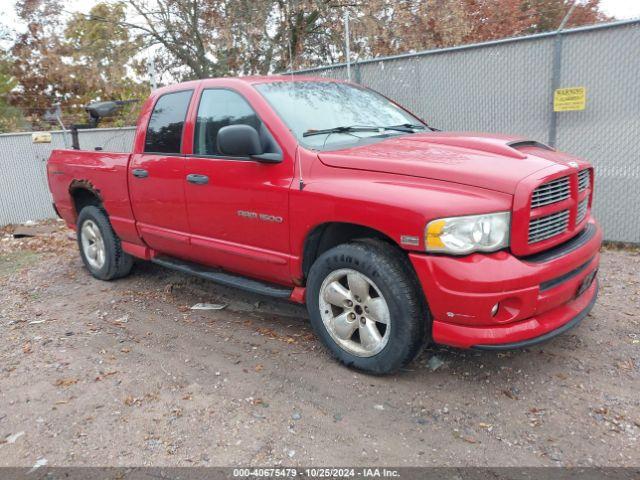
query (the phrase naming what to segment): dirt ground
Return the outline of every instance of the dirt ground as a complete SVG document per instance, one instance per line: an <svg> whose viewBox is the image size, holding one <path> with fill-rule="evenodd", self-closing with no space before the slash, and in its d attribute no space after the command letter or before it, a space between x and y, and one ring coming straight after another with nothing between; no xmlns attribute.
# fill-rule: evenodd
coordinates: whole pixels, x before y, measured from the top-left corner
<svg viewBox="0 0 640 480"><path fill-rule="evenodd" d="M640 254L636 251L605 250L600 271L601 291L597 306L579 327L542 346L508 353L463 351L431 346L406 370L394 376L374 377L354 372L336 364L313 336L303 307L211 284L145 263L138 263L130 277L109 284L93 279L83 268L70 232L59 226L48 236L19 240L0 230L0 466L67 465L107 466L340 465L447 466L640 465ZM227 305L220 311L194 311L188 308L199 301Z"/></svg>

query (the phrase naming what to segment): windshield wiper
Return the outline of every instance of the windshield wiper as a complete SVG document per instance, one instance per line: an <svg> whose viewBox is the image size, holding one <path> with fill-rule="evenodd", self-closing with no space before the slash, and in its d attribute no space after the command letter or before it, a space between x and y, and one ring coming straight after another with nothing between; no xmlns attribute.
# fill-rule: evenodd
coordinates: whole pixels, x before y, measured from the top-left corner
<svg viewBox="0 0 640 480"><path fill-rule="evenodd" d="M419 129L423 130L426 128L430 129L432 131L442 131L438 129L427 124L414 124L406 123L404 124L398 125L398 127L404 127L414 129Z"/></svg>
<svg viewBox="0 0 640 480"><path fill-rule="evenodd" d="M382 132L386 130L398 131L408 133L413 133L413 127L408 127L404 125L392 126L361 126L356 125L352 126L342 126L319 130L308 130L303 133L303 137L326 134L339 133L366 132L378 131Z"/></svg>
<svg viewBox="0 0 640 480"><path fill-rule="evenodd" d="M405 123L403 124L395 125L386 127L384 127L389 129L396 128L402 128L400 127L407 129L423 129L428 128L424 125L418 124Z"/></svg>

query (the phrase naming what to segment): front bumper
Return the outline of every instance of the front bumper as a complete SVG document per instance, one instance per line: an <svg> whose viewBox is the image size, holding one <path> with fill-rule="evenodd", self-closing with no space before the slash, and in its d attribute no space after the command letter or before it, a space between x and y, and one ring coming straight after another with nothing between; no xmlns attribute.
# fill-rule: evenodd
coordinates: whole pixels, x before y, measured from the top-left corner
<svg viewBox="0 0 640 480"><path fill-rule="evenodd" d="M602 235L600 227L591 218L587 226L591 234L578 244L558 249L561 255L546 254L524 258L518 258L505 251L488 254L474 254L463 257L438 255L410 254L410 258L425 293L433 320L432 337L435 342L462 348L504 349L519 348L546 340L569 329L586 316L594 304L597 293L597 279L585 286L598 268ZM497 313L491 312L498 303Z"/></svg>

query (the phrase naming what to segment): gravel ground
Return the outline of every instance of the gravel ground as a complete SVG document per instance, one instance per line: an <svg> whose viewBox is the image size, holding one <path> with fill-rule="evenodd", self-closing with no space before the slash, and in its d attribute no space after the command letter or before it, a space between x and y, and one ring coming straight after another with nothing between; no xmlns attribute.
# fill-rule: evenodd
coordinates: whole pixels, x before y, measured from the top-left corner
<svg viewBox="0 0 640 480"><path fill-rule="evenodd" d="M542 346L508 353L461 351L432 345L407 369L394 376L374 377L353 372L336 364L313 336L303 307L225 288L145 263L138 264L129 278L107 284L93 279L82 266L69 230L52 223L53 233L29 239L13 239L8 228L0 236L0 466L66 465L115 466L275 465L512 466L640 465L640 253L632 250L605 250L600 271L601 291L597 306L579 327ZM220 311L192 311L189 307L199 301L226 304Z"/></svg>

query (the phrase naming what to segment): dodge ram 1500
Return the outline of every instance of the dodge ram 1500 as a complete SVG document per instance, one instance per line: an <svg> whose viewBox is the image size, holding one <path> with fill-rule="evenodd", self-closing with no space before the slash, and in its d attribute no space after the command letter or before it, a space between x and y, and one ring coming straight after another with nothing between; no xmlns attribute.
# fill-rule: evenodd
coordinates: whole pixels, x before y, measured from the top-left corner
<svg viewBox="0 0 640 480"><path fill-rule="evenodd" d="M436 131L415 115L378 93L353 84L318 77L269 77L210 79L183 83L154 91L141 109L132 154L100 151L54 150L47 164L48 179L57 212L77 234L80 253L88 271L100 280L112 280L129 274L135 257L246 290L306 304L314 330L335 357L346 365L373 373L389 373L409 363L427 341L459 347L494 350L525 347L560 334L580 322L595 304L601 230L591 215L594 175L590 164L536 141L504 135Z"/></svg>

